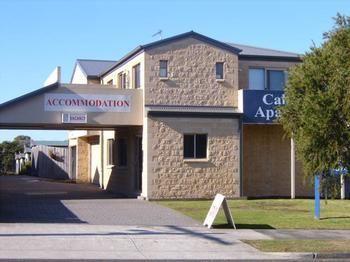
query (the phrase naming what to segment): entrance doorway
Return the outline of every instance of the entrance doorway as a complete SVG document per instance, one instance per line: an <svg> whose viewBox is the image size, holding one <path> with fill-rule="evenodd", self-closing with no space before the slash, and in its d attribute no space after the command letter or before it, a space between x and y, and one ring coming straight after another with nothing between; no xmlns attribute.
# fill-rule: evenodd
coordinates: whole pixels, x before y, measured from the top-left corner
<svg viewBox="0 0 350 262"><path fill-rule="evenodd" d="M136 180L135 178L136 184L136 191L137 189L140 193L142 190L142 172L143 160L142 141L142 137L138 136L136 138L136 149L135 151L136 155L135 159L136 159L135 173Z"/></svg>
<svg viewBox="0 0 350 262"><path fill-rule="evenodd" d="M71 165L71 173L70 171L71 175L70 177L72 180L76 180L76 167L77 169L76 161L76 157L77 153L76 146L72 146L70 151Z"/></svg>
<svg viewBox="0 0 350 262"><path fill-rule="evenodd" d="M100 165L101 161L100 160L100 154L101 156L100 149L100 144L98 143L92 143L90 149L90 182L94 184L100 186L100 169L101 171Z"/></svg>

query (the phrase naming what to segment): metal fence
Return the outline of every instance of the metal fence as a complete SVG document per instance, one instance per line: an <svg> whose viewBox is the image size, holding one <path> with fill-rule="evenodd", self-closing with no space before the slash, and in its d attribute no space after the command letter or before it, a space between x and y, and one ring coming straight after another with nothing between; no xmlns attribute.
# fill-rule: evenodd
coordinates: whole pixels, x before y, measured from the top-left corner
<svg viewBox="0 0 350 262"><path fill-rule="evenodd" d="M39 145L32 148L32 174L36 176L57 179L68 179L69 169L69 151L67 147L54 147Z"/></svg>

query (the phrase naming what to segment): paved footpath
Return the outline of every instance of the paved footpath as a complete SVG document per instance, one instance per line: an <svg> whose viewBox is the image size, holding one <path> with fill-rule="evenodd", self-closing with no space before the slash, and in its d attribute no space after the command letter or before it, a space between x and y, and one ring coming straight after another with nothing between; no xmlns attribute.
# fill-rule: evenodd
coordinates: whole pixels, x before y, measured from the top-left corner
<svg viewBox="0 0 350 262"><path fill-rule="evenodd" d="M128 259L228 259L247 259L251 260L260 259L312 259L312 254L267 253L263 253L239 240L249 235L252 239L255 235L261 238L266 235L263 231L256 233L252 230L210 230L203 227L192 227L170 226L157 227L117 226L77 224L25 224L0 224L0 259Z"/></svg>

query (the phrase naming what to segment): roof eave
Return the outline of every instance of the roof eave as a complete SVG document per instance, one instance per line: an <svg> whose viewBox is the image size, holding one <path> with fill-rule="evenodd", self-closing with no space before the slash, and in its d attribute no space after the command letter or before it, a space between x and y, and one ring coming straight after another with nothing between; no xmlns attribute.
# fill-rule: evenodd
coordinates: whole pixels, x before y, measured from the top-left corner
<svg viewBox="0 0 350 262"><path fill-rule="evenodd" d="M302 62L302 57L298 56L273 56L255 55L239 55L239 60L247 60L251 61L255 60L260 61L270 61L287 62Z"/></svg>

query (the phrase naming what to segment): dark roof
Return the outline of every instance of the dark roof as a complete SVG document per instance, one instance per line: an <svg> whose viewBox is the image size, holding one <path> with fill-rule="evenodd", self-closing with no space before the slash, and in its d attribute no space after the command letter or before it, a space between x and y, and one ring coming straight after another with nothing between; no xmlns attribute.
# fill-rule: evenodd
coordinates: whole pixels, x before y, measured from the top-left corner
<svg viewBox="0 0 350 262"><path fill-rule="evenodd" d="M41 140L36 140L38 141L33 141L32 146L44 145L45 146L62 147L66 147L68 146L68 142L67 140L61 141L57 141Z"/></svg>
<svg viewBox="0 0 350 262"><path fill-rule="evenodd" d="M88 78L98 78L101 73L109 68L114 65L117 61L109 60L105 60L85 59L77 59L77 60L74 67L73 73L71 79L71 83L73 78L73 77L76 67L79 65L83 72L86 76Z"/></svg>
<svg viewBox="0 0 350 262"><path fill-rule="evenodd" d="M270 59L276 58L280 58L281 60L285 59L286 60L294 60L298 61L301 60L301 56L299 54L295 53L278 50L271 49L252 46L240 44L232 43L226 43L234 47L238 48L242 50L239 54L239 57L244 58L250 58L248 57L255 58L263 57L266 58L272 58Z"/></svg>
<svg viewBox="0 0 350 262"><path fill-rule="evenodd" d="M201 34L197 33L193 31L191 31L171 37L153 42L145 45L140 45L123 57L113 65L109 68L100 74L100 76L102 76L106 74L126 61L138 54L142 51L149 49L175 41L190 37L191 37L204 42L209 43L220 48L224 49L237 54L241 52L241 49L238 48L223 42L213 39Z"/></svg>

